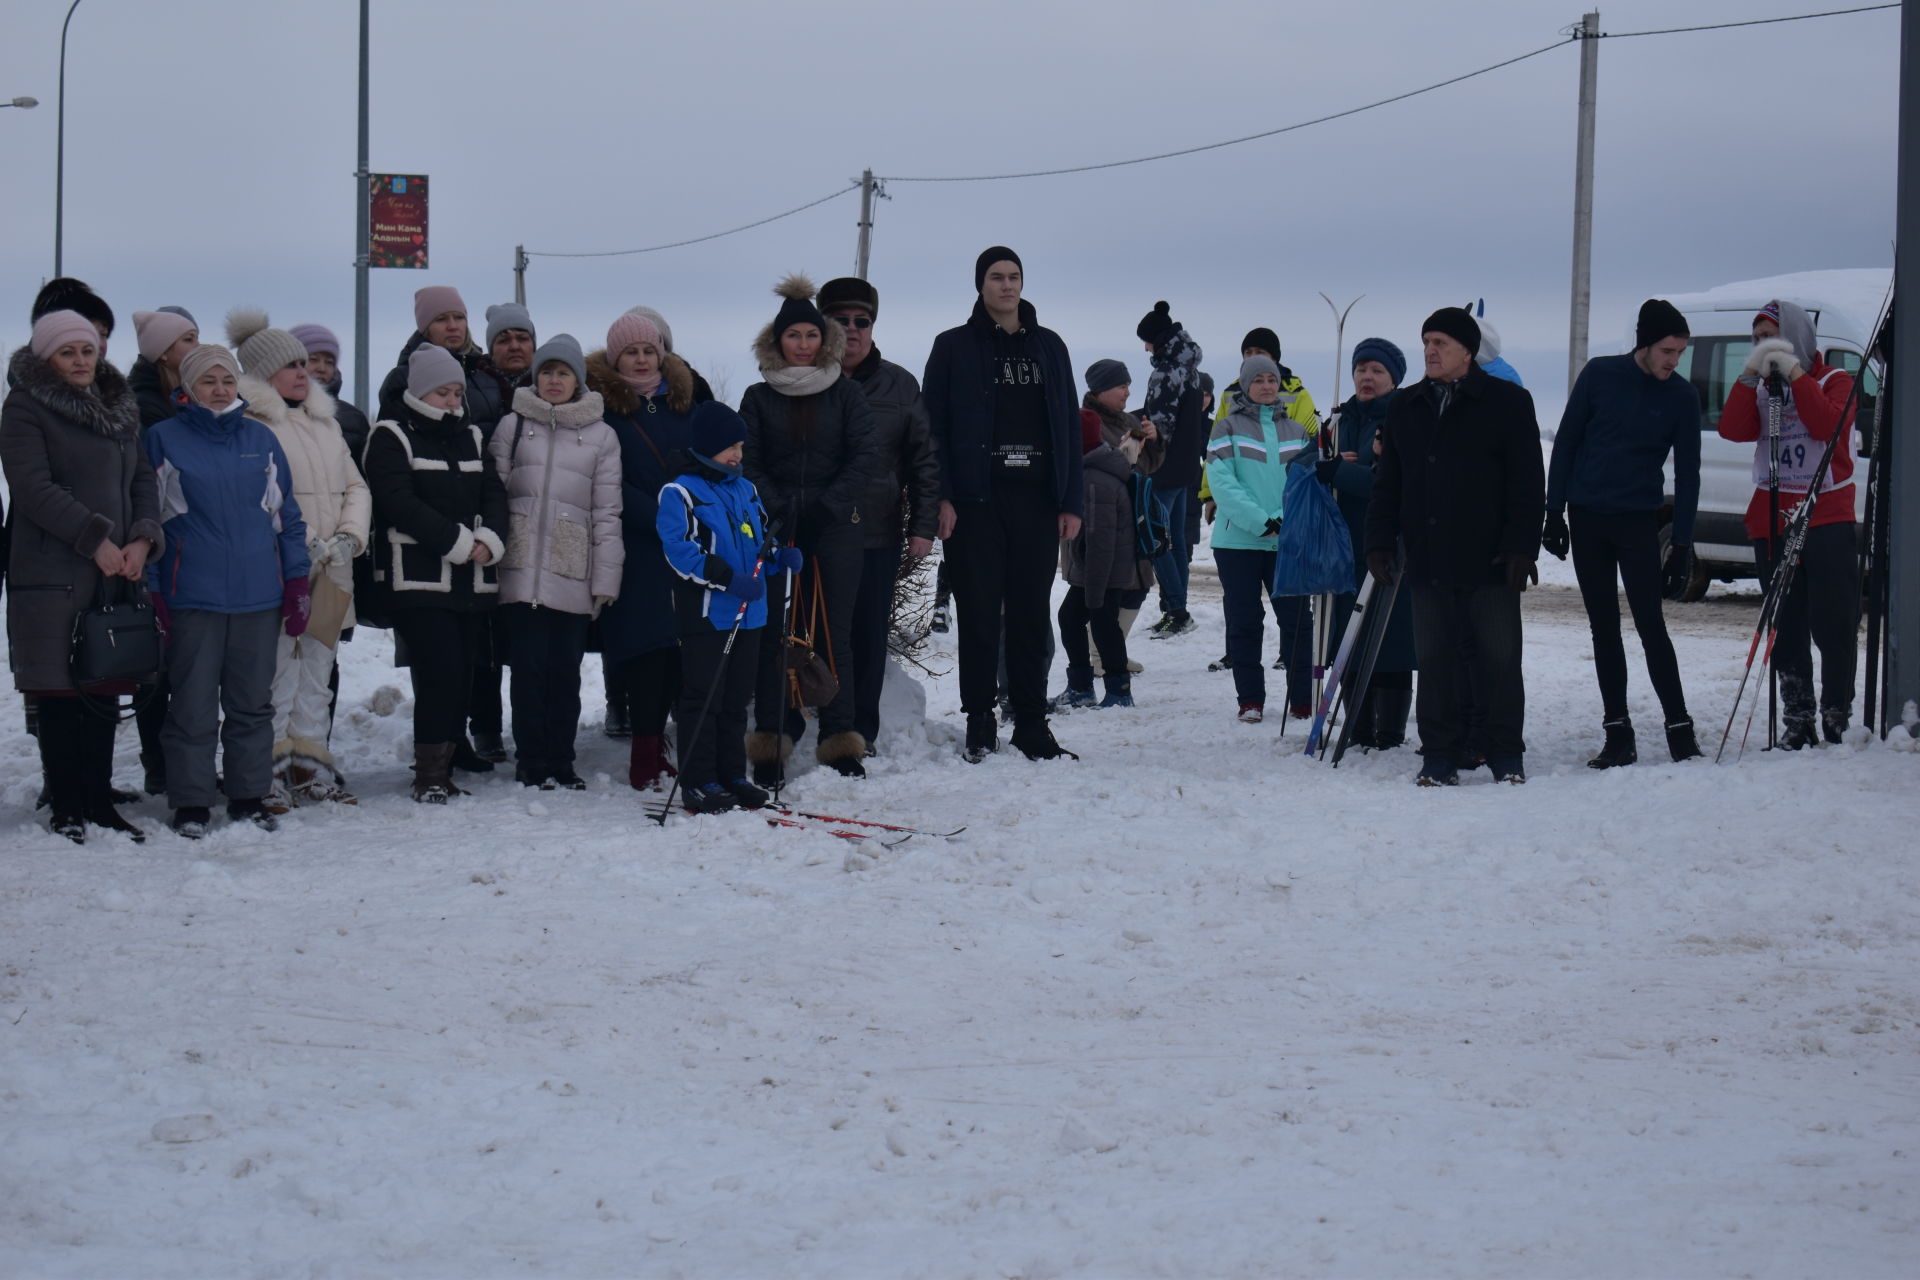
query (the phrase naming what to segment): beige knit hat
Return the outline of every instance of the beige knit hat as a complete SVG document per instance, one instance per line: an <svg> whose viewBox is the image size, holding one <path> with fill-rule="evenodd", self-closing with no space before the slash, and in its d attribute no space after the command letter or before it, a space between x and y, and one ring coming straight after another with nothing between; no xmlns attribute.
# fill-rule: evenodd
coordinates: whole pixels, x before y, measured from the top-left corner
<svg viewBox="0 0 1920 1280"><path fill-rule="evenodd" d="M256 309L240 308L229 313L226 319L227 339L237 354L244 372L254 377L268 379L288 365L307 360L308 353L304 345L288 331L269 327L267 313Z"/></svg>

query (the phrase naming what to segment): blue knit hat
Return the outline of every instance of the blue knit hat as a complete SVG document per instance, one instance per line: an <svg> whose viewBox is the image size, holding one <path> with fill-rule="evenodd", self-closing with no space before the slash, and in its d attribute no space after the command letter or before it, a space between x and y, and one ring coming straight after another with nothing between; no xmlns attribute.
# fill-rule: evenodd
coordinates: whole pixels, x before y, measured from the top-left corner
<svg viewBox="0 0 1920 1280"><path fill-rule="evenodd" d="M1356 368L1362 363L1368 361L1378 362L1388 370L1394 386L1399 386L1404 380L1407 366L1405 356L1395 344L1383 338L1371 337L1360 341L1353 350L1351 368Z"/></svg>

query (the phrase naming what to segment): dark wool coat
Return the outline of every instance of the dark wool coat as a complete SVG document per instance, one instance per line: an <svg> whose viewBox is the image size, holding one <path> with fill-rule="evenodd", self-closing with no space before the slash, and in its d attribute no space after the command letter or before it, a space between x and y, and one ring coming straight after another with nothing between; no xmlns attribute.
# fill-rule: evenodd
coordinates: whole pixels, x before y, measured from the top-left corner
<svg viewBox="0 0 1920 1280"><path fill-rule="evenodd" d="M985 502L992 498L991 460L995 433L993 379L990 366L1004 337L995 337L999 328L978 299L967 322L936 336L921 385L941 468L942 496L958 502ZM1059 512L1081 515L1084 501L1077 385L1066 346L1055 332L1039 326L1034 306L1022 299L1018 315L1033 357L1040 363L1045 387L1054 496Z"/></svg>
<svg viewBox="0 0 1920 1280"><path fill-rule="evenodd" d="M1084 455L1083 474L1086 489L1082 530L1076 538L1062 543L1063 575L1069 585L1083 588L1089 609L1101 608L1109 593L1136 590L1153 585L1152 563L1138 557L1134 514L1129 479L1131 464L1123 453L1103 443Z"/></svg>
<svg viewBox="0 0 1920 1280"><path fill-rule="evenodd" d="M659 492L676 476L675 457L691 445L690 423L692 408L703 401L698 378L681 358L667 354L662 365L666 390L643 398L615 374L604 351L587 357L587 385L603 397L605 422L613 429L621 449L623 507L621 516L625 558L619 595L602 613L597 625L603 660L609 668L678 643L679 633L674 613L673 590L677 577L667 562L657 526Z"/></svg>
<svg viewBox="0 0 1920 1280"><path fill-rule="evenodd" d="M935 538L938 526L939 466L918 381L903 367L883 359L876 347L849 376L864 393L872 413L874 464L863 511L864 545L869 548L897 547L905 536Z"/></svg>
<svg viewBox="0 0 1920 1280"><path fill-rule="evenodd" d="M872 474L877 464L873 414L866 396L852 380L840 376L823 390L809 395L785 395L766 382L755 383L744 393L739 411L747 426L742 472L755 486L776 535L783 540L794 538L801 523L816 526L863 522ZM755 342L755 353L764 372L786 368L770 323ZM844 351L844 332L830 322L815 368L838 368L839 354Z"/></svg>
<svg viewBox="0 0 1920 1280"><path fill-rule="evenodd" d="M1538 426L1531 395L1521 387L1490 376L1476 364L1453 390L1443 416L1440 406L1440 386L1426 378L1397 394L1388 412L1366 525L1367 551L1390 550L1404 536L1410 580L1460 590L1504 581L1505 571L1494 559L1505 554L1536 561L1545 509L1545 479Z"/></svg>
<svg viewBox="0 0 1920 1280"><path fill-rule="evenodd" d="M506 492L497 470L485 459L480 430L460 415L441 415L404 393L399 416L376 423L365 456L366 481L372 494L375 529L371 551L375 575L392 609L431 608L471 611L492 608L498 596L497 569L505 553L504 532L508 526ZM475 542L485 543L493 558L485 567L469 561Z"/></svg>
<svg viewBox="0 0 1920 1280"><path fill-rule="evenodd" d="M153 540L153 557L165 551L154 473L139 445L139 408L124 376L102 361L92 386L82 391L67 383L24 346L10 359L11 390L0 409L0 458L12 504L13 530L9 554L8 634L9 657L17 688L26 692L71 690L70 649L75 615L94 602L103 577L91 558L104 539L121 546L141 536Z"/></svg>

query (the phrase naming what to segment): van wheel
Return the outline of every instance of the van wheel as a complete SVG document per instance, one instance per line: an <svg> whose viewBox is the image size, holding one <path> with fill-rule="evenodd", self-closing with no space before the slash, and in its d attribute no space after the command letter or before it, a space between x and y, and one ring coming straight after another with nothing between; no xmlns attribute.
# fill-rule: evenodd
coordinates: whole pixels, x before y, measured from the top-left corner
<svg viewBox="0 0 1920 1280"><path fill-rule="evenodd" d="M1689 578L1678 595L1666 597L1685 603L1697 602L1707 594L1711 579L1705 562L1696 554L1691 565ZM1669 522L1660 527L1659 540L1663 567L1671 540L1672 527Z"/></svg>

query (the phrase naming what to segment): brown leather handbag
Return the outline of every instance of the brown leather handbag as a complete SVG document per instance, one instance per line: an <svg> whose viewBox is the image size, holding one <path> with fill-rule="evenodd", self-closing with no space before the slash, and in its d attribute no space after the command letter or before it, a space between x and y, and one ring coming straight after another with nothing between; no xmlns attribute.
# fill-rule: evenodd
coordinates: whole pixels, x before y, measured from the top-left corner
<svg viewBox="0 0 1920 1280"><path fill-rule="evenodd" d="M832 658L830 627L827 622L820 572L817 562L809 564L810 584L802 590L797 583L788 604L788 626L783 637L784 659L791 705L800 708L819 708L830 704L839 693L840 684ZM808 617L804 631L801 622L803 602Z"/></svg>

